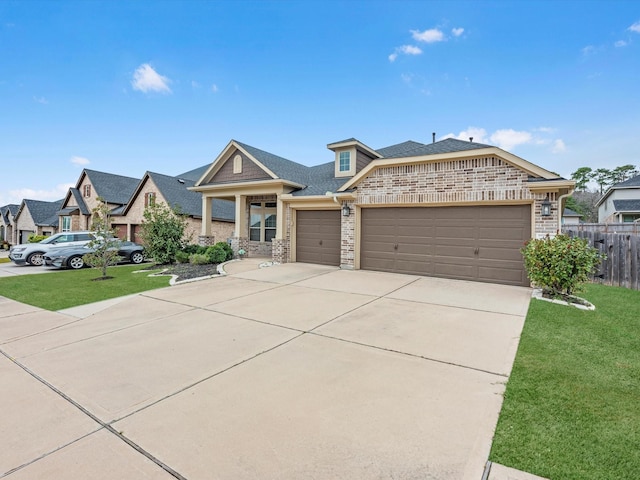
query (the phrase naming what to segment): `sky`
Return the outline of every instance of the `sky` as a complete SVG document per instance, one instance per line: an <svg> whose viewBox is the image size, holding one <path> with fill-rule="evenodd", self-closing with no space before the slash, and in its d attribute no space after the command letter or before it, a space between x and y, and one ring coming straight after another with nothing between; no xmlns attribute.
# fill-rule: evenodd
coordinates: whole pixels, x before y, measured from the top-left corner
<svg viewBox="0 0 640 480"><path fill-rule="evenodd" d="M375 149L410 140L425 143L451 137L494 145L567 178L579 167L606 168L640 163L640 1L506 1L361 1L357 0L257 1L64 1L0 0L0 206L25 199L59 200L76 184L83 168L140 178L146 170L173 176L212 162L232 138L308 166L334 160L326 144L353 137Z"/></svg>

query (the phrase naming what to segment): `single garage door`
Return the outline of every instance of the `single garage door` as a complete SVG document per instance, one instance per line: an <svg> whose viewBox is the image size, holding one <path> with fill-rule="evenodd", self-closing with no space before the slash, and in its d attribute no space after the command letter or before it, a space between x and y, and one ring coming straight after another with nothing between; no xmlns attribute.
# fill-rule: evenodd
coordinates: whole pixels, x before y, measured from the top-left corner
<svg viewBox="0 0 640 480"><path fill-rule="evenodd" d="M520 249L531 237L531 205L510 206L371 208L361 210L361 237L360 268L365 269L517 285L529 285Z"/></svg>
<svg viewBox="0 0 640 480"><path fill-rule="evenodd" d="M298 210L296 216L296 261L300 262L340 266L341 228L340 210L311 211L303 210Z"/></svg>

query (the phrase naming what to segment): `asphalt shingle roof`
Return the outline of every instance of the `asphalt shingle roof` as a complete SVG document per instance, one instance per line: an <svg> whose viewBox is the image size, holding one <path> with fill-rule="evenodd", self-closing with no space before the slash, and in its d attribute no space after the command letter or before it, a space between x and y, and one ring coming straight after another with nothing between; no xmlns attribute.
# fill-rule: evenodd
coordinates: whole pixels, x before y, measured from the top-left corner
<svg viewBox="0 0 640 480"><path fill-rule="evenodd" d="M190 180L194 182L197 182L211 165L211 162L202 166L192 170L176 175L176 178L181 178L186 180Z"/></svg>
<svg viewBox="0 0 640 480"><path fill-rule="evenodd" d="M640 212L640 199L636 200L633 199L629 200L613 200L614 205L614 209L618 212Z"/></svg>
<svg viewBox="0 0 640 480"><path fill-rule="evenodd" d="M34 222L38 226L58 226L58 213L63 203L63 199L53 202L40 201L38 200L24 199L23 202L28 209Z"/></svg>
<svg viewBox="0 0 640 480"><path fill-rule="evenodd" d="M186 189L195 185L195 180L186 179L181 176L174 177L153 172L147 172L147 173L169 205L173 207L179 207L182 213L192 216L202 217L202 194L188 190ZM234 221L235 217L235 206L234 202L224 200L214 199L212 207L212 218L220 220Z"/></svg>
<svg viewBox="0 0 640 480"><path fill-rule="evenodd" d="M469 150L485 148L489 148L492 146L475 142L465 141L452 138L448 138L440 141L428 144L421 144L410 141L376 150L385 158L399 158L428 155L448 153Z"/></svg>
<svg viewBox="0 0 640 480"><path fill-rule="evenodd" d="M0 213L2 216L3 220L5 224L9 224L10 222L9 217L8 219L8 214L11 213L12 217L17 212L20 206L21 205L13 204L9 204L4 206L0 207Z"/></svg>
<svg viewBox="0 0 640 480"><path fill-rule="evenodd" d="M280 178L306 185L308 181L309 167L248 145L237 141L235 142L244 149L257 160L270 170Z"/></svg>
<svg viewBox="0 0 640 480"><path fill-rule="evenodd" d="M616 184L611 188L626 187L640 187L640 175L631 178L625 181Z"/></svg>
<svg viewBox="0 0 640 480"><path fill-rule="evenodd" d="M76 188L70 188L70 190L78 206L78 208L83 215L88 215L91 213L84 200L80 191Z"/></svg>
<svg viewBox="0 0 640 480"><path fill-rule="evenodd" d="M128 202L140 181L140 179L91 170L85 169L84 171L89 178L94 188L97 195L104 199L107 203L124 205Z"/></svg>
<svg viewBox="0 0 640 480"><path fill-rule="evenodd" d="M580 217L581 215L571 209L567 208L565 208L563 212L563 216L566 217Z"/></svg>

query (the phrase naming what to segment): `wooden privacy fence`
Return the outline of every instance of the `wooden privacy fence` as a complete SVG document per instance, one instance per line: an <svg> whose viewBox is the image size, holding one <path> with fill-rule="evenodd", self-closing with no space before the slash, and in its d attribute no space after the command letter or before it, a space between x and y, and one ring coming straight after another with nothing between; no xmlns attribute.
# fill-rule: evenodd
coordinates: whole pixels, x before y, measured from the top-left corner
<svg viewBox="0 0 640 480"><path fill-rule="evenodd" d="M627 223L591 223L569 224L563 224L562 229L563 233L567 233L570 231L586 231L606 233L616 233L621 234L626 233L634 235L640 235L640 223L634 222L629 222Z"/></svg>
<svg viewBox="0 0 640 480"><path fill-rule="evenodd" d="M605 233L593 231L575 230L568 230L564 233L570 236L588 239L591 245L598 248L600 252L606 254L606 258L601 264L596 275L594 276L594 280L608 285L625 287L631 289L640 290L640 236L627 233Z"/></svg>

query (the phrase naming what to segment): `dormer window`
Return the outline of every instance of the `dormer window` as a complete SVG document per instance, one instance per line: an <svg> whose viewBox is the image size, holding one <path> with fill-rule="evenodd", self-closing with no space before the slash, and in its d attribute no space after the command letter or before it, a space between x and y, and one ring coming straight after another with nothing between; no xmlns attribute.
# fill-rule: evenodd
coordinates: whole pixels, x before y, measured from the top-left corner
<svg viewBox="0 0 640 480"><path fill-rule="evenodd" d="M348 172L351 168L351 152L347 151L344 151L339 153L339 171L342 172Z"/></svg>

